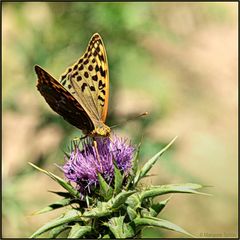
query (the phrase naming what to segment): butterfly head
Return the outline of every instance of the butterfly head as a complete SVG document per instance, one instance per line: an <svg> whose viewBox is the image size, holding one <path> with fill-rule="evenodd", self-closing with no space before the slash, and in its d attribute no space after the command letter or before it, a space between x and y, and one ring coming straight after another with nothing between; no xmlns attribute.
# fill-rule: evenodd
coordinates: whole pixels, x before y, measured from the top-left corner
<svg viewBox="0 0 240 240"><path fill-rule="evenodd" d="M111 131L110 127L109 127L106 125L102 123L100 124L97 125L99 126L96 126L94 130L91 133L91 135L96 136L103 137L107 137L109 136Z"/></svg>

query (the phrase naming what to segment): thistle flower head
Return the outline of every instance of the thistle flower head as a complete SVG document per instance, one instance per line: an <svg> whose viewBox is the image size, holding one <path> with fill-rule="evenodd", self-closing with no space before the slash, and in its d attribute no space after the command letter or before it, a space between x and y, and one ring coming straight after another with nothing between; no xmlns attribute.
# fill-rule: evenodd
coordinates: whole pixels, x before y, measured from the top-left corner
<svg viewBox="0 0 240 240"><path fill-rule="evenodd" d="M92 141L88 140L82 141L82 147L75 147L68 158L66 163L62 168L67 179L76 184L77 190L68 182L52 173L42 169L32 164L35 168L46 174L60 184L68 192L53 192L63 198L36 213L43 213L68 206L67 211L61 216L47 223L30 236L35 238L50 230L49 234L50 238L55 238L63 231L71 229L68 234L68 238L92 238L96 239L105 238L133 238L140 237L145 226L159 227L179 232L194 237L180 227L166 220L157 217L170 200L170 198L155 202L154 198L161 195L172 193L184 193L205 194L197 190L203 187L198 184L186 183L188 184L173 184L143 187L138 185L139 181L146 176L150 170L159 158L169 147L174 142L175 138L164 148L154 156L147 161L141 169L137 167L139 147L136 154L133 159L134 149L126 140L114 136L110 139L106 138L101 138L97 139L97 147ZM129 174L127 179L124 177Z"/></svg>
<svg viewBox="0 0 240 240"><path fill-rule="evenodd" d="M82 148L76 147L71 153L69 158L65 157L66 161L65 165L63 166L63 170L66 178L72 182L76 183L76 188L82 193L86 193L86 191L90 193L92 189L98 185L98 174L100 173L107 183L110 185L114 178L114 163L120 171L127 176L131 168L134 151L134 147L130 145L126 139L119 138L114 134L111 139L109 138L96 138L96 145L92 144L94 143L88 139L82 142Z"/></svg>

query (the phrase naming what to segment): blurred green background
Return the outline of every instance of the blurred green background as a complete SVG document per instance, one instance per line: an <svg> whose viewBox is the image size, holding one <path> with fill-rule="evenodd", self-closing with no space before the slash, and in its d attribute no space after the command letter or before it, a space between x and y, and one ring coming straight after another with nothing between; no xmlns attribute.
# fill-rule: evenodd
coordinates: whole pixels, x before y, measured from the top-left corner
<svg viewBox="0 0 240 240"><path fill-rule="evenodd" d="M111 126L131 116L146 111L150 113L147 117L130 122L116 129L116 133L129 138L134 144L138 144L142 136L141 164L158 151L175 136L179 135L177 141L152 170L153 177L147 179L145 184L159 184L193 182L214 186L206 190L214 195L212 197L185 195L174 195L161 217L179 225L196 236L207 237L237 237L237 198L238 194L237 175L237 61L237 3L75 3L27 3L3 3L3 27L2 55L3 85L2 91L3 121L3 237L27 237L44 223L58 215L58 211L37 216L30 216L33 212L42 208L58 198L46 190L59 190L58 186L46 176L33 170L27 163L32 162L57 174L62 175L54 164L64 164L63 153L72 138L80 134L79 130L73 127L52 111L36 89L36 76L32 67L37 63L58 79L68 66L74 63L83 53L92 34L96 32L101 34L107 50L110 72L110 104L107 124ZM144 237L182 237L174 232L150 228L144 232Z"/></svg>

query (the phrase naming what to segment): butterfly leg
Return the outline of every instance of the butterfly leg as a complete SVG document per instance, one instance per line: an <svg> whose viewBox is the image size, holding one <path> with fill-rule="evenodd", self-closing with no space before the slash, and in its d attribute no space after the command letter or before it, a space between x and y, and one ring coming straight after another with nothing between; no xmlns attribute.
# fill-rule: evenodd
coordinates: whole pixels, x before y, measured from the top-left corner
<svg viewBox="0 0 240 240"><path fill-rule="evenodd" d="M111 137L109 135L108 139L109 138L112 143L113 143L113 141Z"/></svg>
<svg viewBox="0 0 240 240"><path fill-rule="evenodd" d="M76 137L72 140L74 141L78 141L79 140L80 141L88 137L88 135L86 135L82 137Z"/></svg>
<svg viewBox="0 0 240 240"><path fill-rule="evenodd" d="M72 143L74 148L75 153L77 151L75 150L79 147L80 141L88 137L86 134L85 136L84 136L80 138L81 137L76 137L72 139Z"/></svg>
<svg viewBox="0 0 240 240"><path fill-rule="evenodd" d="M97 159L101 169L101 174L103 172L103 168L101 163L99 154L97 146L97 142L96 139L93 138L93 144L96 151Z"/></svg>

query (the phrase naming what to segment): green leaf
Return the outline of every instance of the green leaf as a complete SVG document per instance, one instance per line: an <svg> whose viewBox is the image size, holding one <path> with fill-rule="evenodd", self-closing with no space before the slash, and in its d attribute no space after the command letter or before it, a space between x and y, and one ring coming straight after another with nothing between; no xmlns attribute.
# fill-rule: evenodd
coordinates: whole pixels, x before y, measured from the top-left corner
<svg viewBox="0 0 240 240"><path fill-rule="evenodd" d="M141 203L139 195L139 193L137 192L135 193L129 197L126 201L127 205L129 205L132 209L136 209L141 208Z"/></svg>
<svg viewBox="0 0 240 240"><path fill-rule="evenodd" d="M152 197L151 198L161 195L171 193L188 193L195 194L210 195L208 194L196 191L198 189L202 188L202 185L198 184L187 183L185 184L173 184L158 186L153 186L145 190L144 190L140 193L140 197L141 201L146 198Z"/></svg>
<svg viewBox="0 0 240 240"><path fill-rule="evenodd" d="M162 211L169 201L171 197L171 196L165 200L161 201L158 203L153 204L150 208L150 213L152 217L155 217Z"/></svg>
<svg viewBox="0 0 240 240"><path fill-rule="evenodd" d="M99 174L98 173L98 177L100 188L100 194L99 192L100 196L102 196L107 202L113 195L113 188L107 184L107 183L103 177Z"/></svg>
<svg viewBox="0 0 240 240"><path fill-rule="evenodd" d="M120 217L115 217L111 218L107 224L104 225L107 225L115 237L116 238L130 238L134 236L134 232L132 227L128 224L124 223L124 216L118 216Z"/></svg>
<svg viewBox="0 0 240 240"><path fill-rule="evenodd" d="M110 239L110 236L107 234L106 234L101 238L106 238Z"/></svg>
<svg viewBox="0 0 240 240"><path fill-rule="evenodd" d="M139 158L138 160L140 150L141 142L140 142L137 148L137 150L133 159L132 164L132 170L130 174L127 179L126 185L126 189L128 189L130 184L133 182L133 178L134 180L138 171L138 166Z"/></svg>
<svg viewBox="0 0 240 240"><path fill-rule="evenodd" d="M71 154L70 150L69 153L65 151L62 152L66 155L66 157L69 159L71 155Z"/></svg>
<svg viewBox="0 0 240 240"><path fill-rule="evenodd" d="M124 191L120 193L115 197L116 198L111 199L107 202L98 202L98 206L94 208L84 212L82 216L85 217L95 218L98 217L104 217L109 215L113 213L112 212L116 211L122 204L126 202L126 200L129 196L135 192L136 191L127 191L129 192Z"/></svg>
<svg viewBox="0 0 240 240"><path fill-rule="evenodd" d="M68 236L68 238L81 238L88 233L92 231L92 227L90 226L82 226L78 223L76 223L72 228Z"/></svg>
<svg viewBox="0 0 240 240"><path fill-rule="evenodd" d="M94 208L84 212L83 215L83 217L95 218L98 217L104 217L110 215L112 212L111 208L110 210L110 206L109 202L99 202L98 206Z"/></svg>
<svg viewBox="0 0 240 240"><path fill-rule="evenodd" d="M69 192L65 192L55 191L48 190L48 192L50 192L62 197L67 198L71 198L72 196Z"/></svg>
<svg viewBox="0 0 240 240"><path fill-rule="evenodd" d="M112 204L111 208L113 209L117 209L118 208L123 204L125 203L129 196L130 196L136 192L137 191L125 191L123 190L122 192L118 194L115 198L110 200Z"/></svg>
<svg viewBox="0 0 240 240"><path fill-rule="evenodd" d="M53 203L46 207L34 213L33 214L35 215L44 213L60 208L66 206L70 204L72 199L66 198L64 198L60 200L54 203Z"/></svg>
<svg viewBox="0 0 240 240"><path fill-rule="evenodd" d="M129 206L127 206L127 212L129 217L131 221L137 217L137 212L134 210L136 209L134 209Z"/></svg>
<svg viewBox="0 0 240 240"><path fill-rule="evenodd" d="M182 228L177 225L166 220L161 219L152 217L146 217L142 218L138 218L134 219L134 223L137 228L141 228L145 226L154 227L158 227L174 231L185 234L189 236L194 237L194 236L186 231Z"/></svg>
<svg viewBox="0 0 240 240"><path fill-rule="evenodd" d="M153 166L160 157L173 143L176 139L178 137L175 137L170 143L159 152L156 155L146 162L142 169L137 173L135 178L134 181L135 186L139 181L141 178L145 177L145 176Z"/></svg>
<svg viewBox="0 0 240 240"><path fill-rule="evenodd" d="M63 217L55 219L51 221L44 225L35 232L32 234L30 238L35 238L44 233L54 228L64 224L76 221L82 221L79 215L79 212L75 210L72 210L63 216Z"/></svg>
<svg viewBox="0 0 240 240"><path fill-rule="evenodd" d="M40 168L32 163L29 162L30 165L36 169L44 173L50 177L55 181L58 183L65 189L73 196L79 198L79 192L75 189L73 188L71 184L67 183L66 181L52 173Z"/></svg>
<svg viewBox="0 0 240 240"><path fill-rule="evenodd" d="M140 151L141 141L140 142L137 147L137 150L133 159L132 172L133 170L134 176L136 174L138 167L138 160L140 159L138 159Z"/></svg>
<svg viewBox="0 0 240 240"><path fill-rule="evenodd" d="M71 227L67 224L62 224L64 225L61 225L52 229L51 232L50 232L48 237L51 238L55 238L61 233L65 230Z"/></svg>
<svg viewBox="0 0 240 240"><path fill-rule="evenodd" d="M117 194L121 191L123 181L124 177L122 175L120 171L114 163L114 193Z"/></svg>

